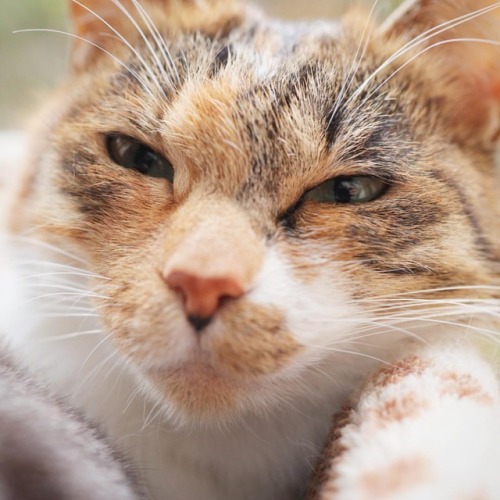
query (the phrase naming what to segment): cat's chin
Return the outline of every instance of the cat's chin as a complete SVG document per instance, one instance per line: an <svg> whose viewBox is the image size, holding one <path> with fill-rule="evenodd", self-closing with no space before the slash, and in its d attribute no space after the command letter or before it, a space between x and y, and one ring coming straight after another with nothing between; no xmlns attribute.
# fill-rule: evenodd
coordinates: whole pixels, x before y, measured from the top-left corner
<svg viewBox="0 0 500 500"><path fill-rule="evenodd" d="M161 404L167 419L179 425L209 426L214 425L220 427L221 423L228 424L239 420L250 414L257 413L262 414L274 407L273 400L277 400L261 378L245 380L219 372L207 362L198 360L188 362L173 369L153 369L144 373L150 393L155 404Z"/></svg>

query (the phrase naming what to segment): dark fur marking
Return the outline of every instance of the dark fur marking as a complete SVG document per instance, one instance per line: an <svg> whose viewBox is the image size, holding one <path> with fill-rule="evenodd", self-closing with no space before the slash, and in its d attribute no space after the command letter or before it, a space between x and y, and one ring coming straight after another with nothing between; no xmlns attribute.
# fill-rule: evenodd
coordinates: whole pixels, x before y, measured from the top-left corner
<svg viewBox="0 0 500 500"><path fill-rule="evenodd" d="M397 264L362 254L358 256L360 265L367 267L381 274L388 274L397 276L420 275L443 275L442 270L437 270L424 265L412 264L407 266Z"/></svg>
<svg viewBox="0 0 500 500"><path fill-rule="evenodd" d="M110 198L115 197L118 190L118 183L110 182L101 183L88 186L76 186L68 189L67 193L77 199L81 208L84 213L93 212L97 210L102 210L103 207L107 207Z"/></svg>
<svg viewBox="0 0 500 500"><path fill-rule="evenodd" d="M213 78L218 75L219 72L227 66L231 53L231 45L224 45L218 50L210 67L208 73L209 77Z"/></svg>
<svg viewBox="0 0 500 500"><path fill-rule="evenodd" d="M93 165L98 164L99 161L97 156L93 153L82 149L78 149L73 152L72 151L68 151L63 159L62 164L63 168L67 171L72 175L78 175L85 174L86 169L89 165Z"/></svg>
<svg viewBox="0 0 500 500"><path fill-rule="evenodd" d="M142 54L146 54L146 63L157 76L163 93L167 98L171 98L174 92L178 90L180 85L185 78L186 70L186 66L183 59L183 54L179 53L174 53L170 47L168 57L160 57L158 61L150 56L150 51L145 41L141 39L136 41L134 46L137 51ZM134 56L125 61L125 65L112 77L111 82L115 91L119 95L123 95L125 88L135 89L139 83L140 87L145 82L149 82L151 78L144 64ZM147 40L153 48L157 45L156 39L151 35L146 35ZM164 74L170 77L166 82ZM175 70L171 67L174 66Z"/></svg>
<svg viewBox="0 0 500 500"><path fill-rule="evenodd" d="M133 88L137 86L137 84L141 85L140 79L141 77L141 66L135 61L131 61L127 63L127 68L123 68L118 72L114 74L111 80L113 87L122 91L126 87L131 87Z"/></svg>
<svg viewBox="0 0 500 500"><path fill-rule="evenodd" d="M386 274L390 274L399 276L408 275L434 275L439 273L431 269L424 266L412 266L396 268L385 268L382 264L382 266L378 263L372 267L376 268L380 272Z"/></svg>
<svg viewBox="0 0 500 500"><path fill-rule="evenodd" d="M338 136L342 119L342 118L338 109L334 114L334 107L327 113L326 120L326 140L328 148L331 148L336 141Z"/></svg>
<svg viewBox="0 0 500 500"><path fill-rule="evenodd" d="M218 52L216 55L215 60L216 65L217 63L217 68L219 69L226 66L229 59L229 57L231 53L231 47L228 45L224 45Z"/></svg>
<svg viewBox="0 0 500 500"><path fill-rule="evenodd" d="M463 211L469 222L470 226L473 230L476 236L475 241L477 249L488 258L495 261L497 257L494 254L492 245L485 236L472 207L464 193L458 184L452 179L446 176L443 172L436 170L431 170L429 173L432 178L444 184L453 191L459 198Z"/></svg>

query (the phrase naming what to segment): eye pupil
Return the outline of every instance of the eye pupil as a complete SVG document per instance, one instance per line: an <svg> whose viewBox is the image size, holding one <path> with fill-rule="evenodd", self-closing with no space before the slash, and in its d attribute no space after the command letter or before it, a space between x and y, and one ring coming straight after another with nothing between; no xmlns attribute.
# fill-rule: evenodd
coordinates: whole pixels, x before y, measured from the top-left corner
<svg viewBox="0 0 500 500"><path fill-rule="evenodd" d="M106 144L109 156L115 163L128 169L134 170L142 174L150 177L163 178L173 183L174 175L174 171L171 163L161 155L142 143L130 137L119 134L109 134L106 139Z"/></svg>
<svg viewBox="0 0 500 500"><path fill-rule="evenodd" d="M140 173L147 174L155 163L156 159L155 157L155 153L145 148L140 148L137 155L135 161L136 166L137 164L137 169Z"/></svg>
<svg viewBox="0 0 500 500"><path fill-rule="evenodd" d="M335 182L333 187L334 191L335 200L340 203L349 203L355 195L356 190L354 186L352 181L344 180L340 180Z"/></svg>

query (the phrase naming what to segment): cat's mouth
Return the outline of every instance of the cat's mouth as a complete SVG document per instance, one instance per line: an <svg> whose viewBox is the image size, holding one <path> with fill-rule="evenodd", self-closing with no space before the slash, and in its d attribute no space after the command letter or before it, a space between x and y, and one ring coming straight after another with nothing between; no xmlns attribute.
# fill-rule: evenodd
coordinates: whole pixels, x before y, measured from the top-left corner
<svg viewBox="0 0 500 500"><path fill-rule="evenodd" d="M287 329L282 313L275 308L253 304L247 301L235 302L222 309L216 319L200 332L193 328L185 321L183 327L168 334L159 331L157 344L151 337L143 350L131 349L128 353L132 362L138 366L153 391L165 401L167 408L172 407L184 415L195 415L201 418L239 413L253 400L265 391L265 385L274 380L291 365L291 360L303 349Z"/></svg>
<svg viewBox="0 0 500 500"><path fill-rule="evenodd" d="M287 327L282 312L274 307L255 304L245 300L232 302L223 308L213 320L201 330L192 327L189 322L183 320L183 326L168 333L158 331L158 336L169 337L166 351L148 351L147 356L150 360L152 355L155 359L153 370L170 373L191 370L193 365L199 370L211 370L222 378L243 380L274 374L286 365L302 348ZM153 338L150 345L154 345Z"/></svg>

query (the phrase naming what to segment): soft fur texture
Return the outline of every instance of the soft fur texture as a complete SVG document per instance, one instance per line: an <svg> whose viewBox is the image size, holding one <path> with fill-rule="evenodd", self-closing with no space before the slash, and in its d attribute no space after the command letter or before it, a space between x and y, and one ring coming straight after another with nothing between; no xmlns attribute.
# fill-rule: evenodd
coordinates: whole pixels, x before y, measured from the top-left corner
<svg viewBox="0 0 500 500"><path fill-rule="evenodd" d="M135 479L129 466L116 455L101 434L78 414L61 401L56 399L48 390L34 381L32 377L12 362L2 345L0 356L0 500L108 500L112 498L123 500L132 500L141 498L138 487L134 483Z"/></svg>
<svg viewBox="0 0 500 500"><path fill-rule="evenodd" d="M311 500L370 500L374 498L388 500L451 499L473 498L495 500L500 494L500 478L498 474L500 459L500 394L497 370L469 344L451 338L431 345L406 348L392 363L385 366L368 380L357 400L345 408L337 417L308 497Z"/></svg>
<svg viewBox="0 0 500 500"><path fill-rule="evenodd" d="M178 499L301 499L330 427L330 417L379 363L386 361L409 340L432 342L444 334L497 341L499 310L500 211L495 160L499 129L498 2L413 0L380 26L368 15L353 12L340 22L286 23L269 19L256 9L232 0L91 0L70 3L75 39L72 55L73 71L35 126L29 158L9 201L2 248L1 329L19 356L112 435L118 447L133 458L152 497ZM110 152L109 142L116 134L133 138L172 164L172 172L160 179L120 165ZM360 178L385 189L359 202L334 201L332 183Z"/></svg>

